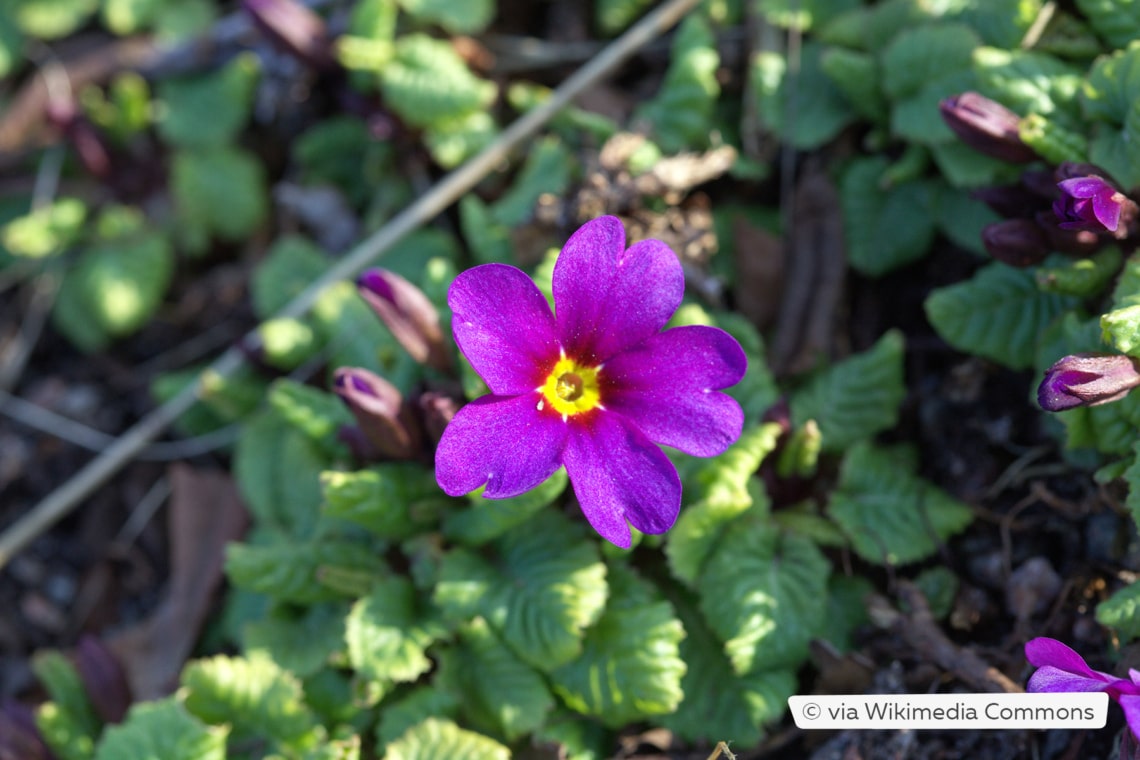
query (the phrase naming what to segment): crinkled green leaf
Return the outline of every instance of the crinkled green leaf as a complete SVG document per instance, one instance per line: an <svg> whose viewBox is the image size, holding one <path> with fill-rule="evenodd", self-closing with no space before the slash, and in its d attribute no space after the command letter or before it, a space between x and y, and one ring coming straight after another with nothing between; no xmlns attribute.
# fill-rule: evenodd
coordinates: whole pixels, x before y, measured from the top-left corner
<svg viewBox="0 0 1140 760"><path fill-rule="evenodd" d="M929 146L932 157L942 176L953 188L976 188L982 186L1000 184L1012 180L1017 174L1017 169L1011 164L986 155L955 139L948 142L942 142ZM975 242L973 247L983 250L979 241L980 232L974 233ZM969 234L968 230L958 228L956 237L964 237ZM938 209L939 223L947 216ZM980 202L976 202L980 206L987 208Z"/></svg>
<svg viewBox="0 0 1140 760"><path fill-rule="evenodd" d="M1047 162L1057 164L1067 161L1072 162L1086 162L1089 154L1090 147L1088 138L1081 132L1068 130L1049 119L1038 114L1030 114L1021 120L1018 126L1018 135L1021 141Z"/></svg>
<svg viewBox="0 0 1140 760"><path fill-rule="evenodd" d="M823 73L832 81L845 97L849 105L864 118L877 122L881 121L888 111L887 103L880 88L881 76L878 59L873 54L839 47L828 47L821 52L820 67Z"/></svg>
<svg viewBox="0 0 1140 760"><path fill-rule="evenodd" d="M1088 258L1073 260L1067 259L1061 266L1041 267L1036 270L1037 283L1043 291L1087 298L1100 294L1105 291L1121 269L1122 257L1119 249L1115 247L1108 247Z"/></svg>
<svg viewBox="0 0 1140 760"><path fill-rule="evenodd" d="M931 21L932 15L928 5L910 0L881 0L869 6L846 12L833 19L819 31L820 38L825 42L868 51L879 54L900 31Z"/></svg>
<svg viewBox="0 0 1140 760"><path fill-rule="evenodd" d="M494 16L496 6L493 0L466 0L462 2L454 2L450 0L398 0L400 6L410 15L425 23L436 23L449 33L456 34L471 34L481 32L490 22Z"/></svg>
<svg viewBox="0 0 1140 760"><path fill-rule="evenodd" d="M277 528L298 536L309 535L318 518L321 499L319 474L329 466L328 458L318 445L298 430L278 413L267 411L256 416L243 426L234 454L233 470L245 502L257 519L264 525Z"/></svg>
<svg viewBox="0 0 1140 760"><path fill-rule="evenodd" d="M314 715L304 703L301 685L294 675L284 670L270 658L262 654L254 654L247 657L229 657L222 655L192 662L182 671L181 684L186 691L185 700L186 709L210 725L230 725L235 739L254 737L268 738L288 746L301 747L310 742L318 724Z"/></svg>
<svg viewBox="0 0 1140 760"><path fill-rule="evenodd" d="M492 212L494 220L508 228L515 227L531 217L540 196L546 194L561 195L569 184L574 164L572 155L559 139L552 137L547 137L539 140L531 147L526 160L509 190L494 204Z"/></svg>
<svg viewBox="0 0 1140 760"><path fill-rule="evenodd" d="M709 559L696 585L704 618L722 642L734 672L741 675L767 670L797 667L807 656L809 641L817 635L824 621L826 591L830 564L811 540L798 535L784 532L764 519L744 515L727 530Z"/></svg>
<svg viewBox="0 0 1140 760"><path fill-rule="evenodd" d="M219 69L190 77L160 80L157 90L163 106L163 116L158 123L158 131L165 140L178 147L220 146L233 141L248 120L260 68L257 55L244 52Z"/></svg>
<svg viewBox="0 0 1140 760"><path fill-rule="evenodd" d="M12 13L16 24L27 36L45 41L57 39L68 36L83 26L98 8L98 0L21 0L14 3L14 7L3 9L7 13Z"/></svg>
<svg viewBox="0 0 1140 760"><path fill-rule="evenodd" d="M434 597L444 612L456 620L482 615L524 662L547 672L575 658L581 652L584 630L602 614L608 592L605 567L599 560L595 543L583 539L581 527L553 510L546 510L504 534L494 544L496 551L483 556L459 547L444 555Z"/></svg>
<svg viewBox="0 0 1140 760"><path fill-rule="evenodd" d="M735 746L754 746L764 737L764 725L775 722L784 712L788 697L796 693L799 682L794 667L769 670L757 670L742 676L736 673L712 631L698 613L695 600L675 599L675 606L687 634L680 646L681 655L687 667L681 683L684 699L674 713L655 720L686 742L730 741Z"/></svg>
<svg viewBox="0 0 1140 760"><path fill-rule="evenodd" d="M301 756L301 760L360 760L361 754L361 739L358 735L328 742L324 742L309 749Z"/></svg>
<svg viewBox="0 0 1140 760"><path fill-rule="evenodd" d="M230 730L229 726L207 726L191 715L177 697L170 697L162 700L138 703L132 706L125 720L120 724L107 727L96 751L94 760L226 760L226 740Z"/></svg>
<svg viewBox="0 0 1140 760"><path fill-rule="evenodd" d="M416 591L408 578L392 577L377 583L370 594L355 603L346 621L346 638L349 662L356 671L368 679L383 683L413 681L432 667L432 662L426 655L425 649L443 634L443 629L427 610L422 609L416 598Z"/></svg>
<svg viewBox="0 0 1140 760"><path fill-rule="evenodd" d="M92 705L82 679L75 666L58 651L50 650L37 653L32 659L32 668L37 678L47 691L52 701L41 705L36 716L36 723L49 746L65 760L87 760L92 757L96 739L100 734L101 722Z"/></svg>
<svg viewBox="0 0 1140 760"><path fill-rule="evenodd" d="M971 68L973 50L981 45L981 38L969 27L963 24L942 22L926 24L906 29L897 34L883 52L883 87L888 96L894 101L914 95L927 84L955 72Z"/></svg>
<svg viewBox="0 0 1140 760"><path fill-rule="evenodd" d="M480 734L461 729L451 721L430 718L406 731L400 738L389 745L382 760L510 760L511 754L508 748L489 738Z"/></svg>
<svg viewBox="0 0 1140 760"><path fill-rule="evenodd" d="M382 538L400 540L413 535L419 525L438 512L445 498L441 493L432 472L417 463L382 463L367 469L350 472L326 471L321 476L325 514L359 524Z"/></svg>
<svg viewBox="0 0 1140 760"><path fill-rule="evenodd" d="M61 708L60 704L50 701L42 703L37 709L35 716L35 726L48 748L63 760L91 760L95 750L95 741L98 735L98 729L92 732L82 725L83 721L75 715Z"/></svg>
<svg viewBox="0 0 1140 760"><path fill-rule="evenodd" d="M969 69L955 69L922 84L916 92L895 99L890 113L890 126L893 134L909 142L935 147L944 144L958 142L941 117L939 105L942 100L962 92L976 89L975 76Z"/></svg>
<svg viewBox="0 0 1140 760"><path fill-rule="evenodd" d="M1118 590L1108 599L1097 605L1096 612L1096 619L1100 624L1113 628L1125 643L1140 636L1140 583L1135 582Z"/></svg>
<svg viewBox="0 0 1140 760"><path fill-rule="evenodd" d="M256 340L259 347L259 358L268 366L283 372L292 371L314 357L321 349L321 342L315 330L303 320L294 318L273 318L262 322L256 329Z"/></svg>
<svg viewBox="0 0 1140 760"><path fill-rule="evenodd" d="M460 117L438 122L426 128L424 135L424 142L434 160L445 169L453 168L485 148L499 135L499 129L494 118L488 111L475 111Z"/></svg>
<svg viewBox="0 0 1140 760"><path fill-rule="evenodd" d="M993 263L979 270L970 280L936 290L926 299L925 308L928 320L941 337L957 349L984 357L1014 369L1023 369L1032 365L1037 338L1043 328L1059 314L1076 306L1077 301L1071 297L1042 293L1037 287L1033 272L1012 268L1000 263Z"/></svg>
<svg viewBox="0 0 1140 760"><path fill-rule="evenodd" d="M480 263L508 263L514 260L514 248L509 229L503 224L495 220L493 213L479 197L473 194L467 194L459 201L460 227L476 261Z"/></svg>
<svg viewBox="0 0 1140 760"><path fill-rule="evenodd" d="M471 546L478 546L496 538L515 526L528 520L532 515L549 506L565 489L569 480L564 469L560 469L537 487L521 495L504 499L483 499L480 490L469 495L469 505L457 511L450 512L444 517L443 528L444 536L460 544Z"/></svg>
<svg viewBox="0 0 1140 760"><path fill-rule="evenodd" d="M606 760L611 757L616 740L612 732L606 729L598 722L582 719L564 707L554 712L548 721L534 733L534 741L543 744L554 744L560 753L565 753L565 760Z"/></svg>
<svg viewBox="0 0 1140 760"><path fill-rule="evenodd" d="M902 467L899 458L889 451L876 448L867 443L859 443L850 448L844 457L838 487L830 496L828 513L849 537L857 554L871 563L893 565L906 564L924 559L935 553L948 538L966 528L974 516L969 507Z"/></svg>
<svg viewBox="0 0 1140 760"><path fill-rule="evenodd" d="M1118 127L1106 124L1098 124L1089 146L1089 160L1104 169L1125 188L1133 188L1140 187L1140 98L1132 104L1122 127Z"/></svg>
<svg viewBox="0 0 1140 760"><path fill-rule="evenodd" d="M611 568L609 579L611 593L603 616L588 630L581 656L550 673L554 690L572 710L600 719L607 726L615 728L656 715L673 712L682 699L681 680L687 667L680 655L679 643L686 633L669 603L659 598L654 588L636 576L632 570L620 566Z"/></svg>
<svg viewBox="0 0 1140 760"><path fill-rule="evenodd" d="M239 148L228 146L213 146L176 151L172 161L170 188L179 217L178 221L183 244L192 254L205 251L212 236L230 242L240 241L250 236L263 221L268 211L268 199L263 165L255 156Z"/></svg>
<svg viewBox="0 0 1140 760"><path fill-rule="evenodd" d="M901 332L892 330L884 334L868 351L852 356L821 373L793 396L791 406L793 423L799 426L810 420L816 420L822 433L822 447L824 451L834 452L843 451L854 443L894 426L897 420L899 407L905 397L904 368L904 339Z"/></svg>
<svg viewBox="0 0 1140 760"><path fill-rule="evenodd" d="M227 577L235 586L264 594L278 600L300 604L311 604L338 599L342 596L322 582L321 574L336 568L376 577L383 576L386 571L382 560L374 549L364 545L343 541L322 540L308 543L278 543L266 546L233 543L227 546L225 566Z"/></svg>
<svg viewBox="0 0 1140 760"><path fill-rule="evenodd" d="M1077 97L1081 87L1083 73L1079 68L1047 54L1029 50L1003 50L984 46L973 53L974 69L981 93L1005 105L1020 115L1037 114L1056 120L1062 127L1073 128L1079 126Z"/></svg>
<svg viewBox="0 0 1140 760"><path fill-rule="evenodd" d="M768 23L780 27L804 31L822 26L844 13L862 7L860 0L760 0L756 3L758 12Z"/></svg>
<svg viewBox="0 0 1140 760"><path fill-rule="evenodd" d="M328 452L335 452L340 448L336 439L337 432L342 425L351 424L353 418L339 398L333 394L283 377L270 385L267 399L271 408L295 429Z"/></svg>
<svg viewBox="0 0 1140 760"><path fill-rule="evenodd" d="M345 611L340 605L316 604L298 612L292 612L286 607L279 608L265 618L247 624L243 632L243 650L249 654L262 650L277 664L301 678L312 675L325 665L331 655L343 647L345 624Z"/></svg>
<svg viewBox="0 0 1140 760"><path fill-rule="evenodd" d="M433 686L417 686L400 699L385 703L380 715L376 731L377 739L380 745L386 745L396 740L409 729L425 720L432 717L453 720L458 717L460 702L450 691Z"/></svg>
<svg viewBox="0 0 1140 760"><path fill-rule="evenodd" d="M880 187L880 180L889 165L883 156L855 160L842 177L840 191L849 261L854 269L869 276L880 276L919 259L926 254L933 239L935 222L932 210L932 188L925 182L906 182L887 189Z"/></svg>
<svg viewBox="0 0 1140 760"><path fill-rule="evenodd" d="M1100 321L1103 342L1120 352L1131 355L1140 354L1140 304L1115 309L1102 315Z"/></svg>
<svg viewBox="0 0 1140 760"><path fill-rule="evenodd" d="M105 0L102 4L102 15L103 23L114 33L119 36L123 36L135 33L149 26L155 16L164 4L159 0Z"/></svg>
<svg viewBox="0 0 1140 760"><path fill-rule="evenodd" d="M250 289L255 314L261 319L266 319L279 311L328 268L328 260L319 247L306 238L296 235L284 235L275 241L253 273Z"/></svg>
<svg viewBox="0 0 1140 760"><path fill-rule="evenodd" d="M477 78L469 69L450 43L421 34L410 34L402 37L396 42L395 57L380 71L380 85L387 106L391 108L406 122L417 127L435 126L486 108L495 97L496 88L493 83Z"/></svg>
<svg viewBox="0 0 1140 760"><path fill-rule="evenodd" d="M867 608L866 597L875 590L874 585L866 578L860 575L849 576L836 573L830 578L825 622L819 637L826 640L839 651L845 653L855 649L854 635L859 627L868 622L869 616Z"/></svg>
<svg viewBox="0 0 1140 760"><path fill-rule="evenodd" d="M1044 0L968 0L961 11L954 15L955 20L966 23L980 35L986 44L1015 50L1020 44L1026 33L1040 14Z"/></svg>
<svg viewBox="0 0 1140 760"><path fill-rule="evenodd" d="M374 186L383 177L384 170L389 164L393 149L391 144L373 139L364 120L355 116L341 115L323 119L315 123L295 139L292 145L293 155L300 168L302 176L307 185L331 184L344 193L355 206L365 203L374 190Z"/></svg>
<svg viewBox="0 0 1140 760"><path fill-rule="evenodd" d="M825 72L821 60L824 46L808 41L803 45L798 72L789 71L785 56L764 51L753 58L749 71L750 86L756 99L759 116L766 126L779 134L782 140L796 148L805 150L817 148L829 141L855 119L855 114L843 92Z"/></svg>
<svg viewBox="0 0 1140 760"><path fill-rule="evenodd" d="M987 204L973 198L966 192L956 187L944 187L939 188L936 204L936 223L939 231L956 245L978 254L984 254L985 250L981 242L981 231L988 224L999 221L1000 217Z"/></svg>
<svg viewBox="0 0 1140 760"><path fill-rule="evenodd" d="M543 677L506 646L482 618L477 618L460 628L458 645L441 653L439 683L460 701L462 714L473 727L512 742L540 727L555 703Z"/></svg>
<svg viewBox="0 0 1140 760"><path fill-rule="evenodd" d="M1109 42L1113 47L1122 48L1140 38L1140 2L1136 0L1076 0L1076 6L1090 22L1097 33Z"/></svg>
<svg viewBox="0 0 1140 760"><path fill-rule="evenodd" d="M62 252L77 239L82 230L87 214L86 204L78 199L65 197L54 200L6 223L0 229L0 245L14 256L32 258L43 258Z"/></svg>
<svg viewBox="0 0 1140 760"><path fill-rule="evenodd" d="M688 584L694 583L710 554L714 553L734 519L754 506L759 510L767 511L767 498L762 488L750 490L747 486L763 459L774 450L781 433L778 424L770 423L745 431L739 440L722 455L702 463L692 479L701 484L697 489L689 488L686 493L696 492L697 501L686 504L676 523L666 536L665 552L672 575ZM754 492L760 494L764 500L757 506L753 497Z"/></svg>
<svg viewBox="0 0 1140 760"><path fill-rule="evenodd" d="M318 297L312 311L313 322L324 338L329 352L329 367L361 367L379 374L405 393L409 391L420 376L421 368L398 343L372 310L359 295L352 282L343 281L327 287Z"/></svg>
<svg viewBox="0 0 1140 760"><path fill-rule="evenodd" d="M713 111L720 89L715 75L720 60L712 30L700 14L690 14L680 26L671 46L671 60L660 89L656 95L638 109L637 116L649 123L657 142L666 152L675 152L688 148L699 148L707 145Z"/></svg>

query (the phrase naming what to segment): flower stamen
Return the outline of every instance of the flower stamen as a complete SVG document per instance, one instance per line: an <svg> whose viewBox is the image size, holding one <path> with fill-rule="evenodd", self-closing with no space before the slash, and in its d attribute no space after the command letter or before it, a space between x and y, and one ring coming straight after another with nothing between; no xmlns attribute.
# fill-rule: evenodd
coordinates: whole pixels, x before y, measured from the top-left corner
<svg viewBox="0 0 1140 760"><path fill-rule="evenodd" d="M586 367L563 355L551 370L540 390L543 396L543 401L549 402L550 407L566 419L570 416L589 411L600 406L600 391L598 377L601 367Z"/></svg>

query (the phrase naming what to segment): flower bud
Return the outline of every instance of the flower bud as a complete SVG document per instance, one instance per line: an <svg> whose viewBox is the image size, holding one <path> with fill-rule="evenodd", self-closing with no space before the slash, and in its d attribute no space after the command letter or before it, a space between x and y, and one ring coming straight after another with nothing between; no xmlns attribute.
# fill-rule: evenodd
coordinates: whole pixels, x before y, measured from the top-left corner
<svg viewBox="0 0 1140 760"><path fill-rule="evenodd" d="M1119 191L1101 176L1091 175L1061 180L1058 185L1062 195L1052 204L1060 229L1116 232L1120 228L1122 215L1126 213L1130 218L1136 215L1136 204Z"/></svg>
<svg viewBox="0 0 1140 760"><path fill-rule="evenodd" d="M323 19L306 6L294 0L242 0L242 7L260 31L277 47L319 70L329 70L337 67L330 40Z"/></svg>
<svg viewBox="0 0 1140 760"><path fill-rule="evenodd" d="M1059 360L1046 371L1044 378L1038 389L1038 403L1046 411L1057 412L1081 406L1093 406L1119 400L1140 384L1140 361L1129 356L1122 355L1086 353L1067 356Z"/></svg>
<svg viewBox="0 0 1140 760"><path fill-rule="evenodd" d="M984 247L995 259L1014 267L1024 268L1041 262L1046 256L1049 250L1045 233L1033 219L1012 219L990 224L983 228L981 237Z"/></svg>
<svg viewBox="0 0 1140 760"><path fill-rule="evenodd" d="M111 650L99 639L90 635L84 635L80 640L74 654L74 660L87 694L96 711L104 722L114 724L123 720L132 702L131 695L126 676L121 664Z"/></svg>
<svg viewBox="0 0 1140 760"><path fill-rule="evenodd" d="M417 401L421 414L425 431L430 440L437 443L442 436L444 430L459 408L459 402L453 397L447 394L436 391L428 391L420 395Z"/></svg>
<svg viewBox="0 0 1140 760"><path fill-rule="evenodd" d="M1031 217L1047 202L1042 197L1020 182L1007 185L979 188L970 193L971 197L984 203L1003 218L1026 218Z"/></svg>
<svg viewBox="0 0 1140 760"><path fill-rule="evenodd" d="M55 760L55 756L50 752L37 729L34 715L31 710L22 704L13 700L6 700L0 707L0 758L24 760Z"/></svg>
<svg viewBox="0 0 1140 760"><path fill-rule="evenodd" d="M360 431L376 456L391 459L411 459L419 454L422 437L419 425L397 388L381 377L363 368L339 368L334 374L334 389L353 415ZM348 432L344 438L357 454L363 452L354 442L355 434Z"/></svg>
<svg viewBox="0 0 1140 760"><path fill-rule="evenodd" d="M77 102L71 97L49 98L46 108L46 115L49 122L59 129L71 144L84 168L95 177L105 177L111 172L111 160L109 148L102 135L80 110Z"/></svg>
<svg viewBox="0 0 1140 760"><path fill-rule="evenodd" d="M434 306L419 288L395 273L382 269L371 269L361 275L357 283L359 293L373 309L395 338L417 362L428 365L444 373L449 373L452 369L451 357L444 342L438 314Z"/></svg>
<svg viewBox="0 0 1140 760"><path fill-rule="evenodd" d="M1020 117L1004 106L975 92L968 92L942 100L939 105L942 118L949 128L968 146L988 156L1013 163L1027 163L1037 159L1036 153L1021 141L1019 134Z"/></svg>

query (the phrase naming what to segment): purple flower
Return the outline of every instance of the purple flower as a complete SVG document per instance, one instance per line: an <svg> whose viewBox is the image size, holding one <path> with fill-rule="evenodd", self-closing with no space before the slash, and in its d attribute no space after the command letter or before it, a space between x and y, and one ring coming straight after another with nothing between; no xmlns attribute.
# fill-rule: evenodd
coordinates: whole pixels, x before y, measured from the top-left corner
<svg viewBox="0 0 1140 760"><path fill-rule="evenodd" d="M1068 179L1059 182L1058 186L1062 192L1061 197L1054 201L1053 210L1059 221L1059 227L1063 229L1105 231L1115 232L1119 226L1122 208L1126 200L1125 196L1102 177L1093 175Z"/></svg>
<svg viewBox="0 0 1140 760"><path fill-rule="evenodd" d="M1130 356L1120 355L1087 353L1066 356L1059 360L1046 371L1045 376L1038 389L1038 403L1046 411L1057 412L1081 406L1093 406L1119 400L1140 384L1140 362Z"/></svg>
<svg viewBox="0 0 1140 760"><path fill-rule="evenodd" d="M492 391L461 408L445 431L436 454L436 480L448 495L462 495L486 484L485 498L507 498L530 490L564 465L586 518L602 537L625 549L631 545L630 523L644 533L661 534L672 526L680 509L681 483L674 467L655 442L698 456L712 456L723 452L740 434L744 416L736 401L717 391L739 382L746 369L746 358L738 343L724 331L706 326L679 327L660 332L682 300L685 280L677 256L661 241L647 239L627 249L621 221L609 215L587 223L567 241L553 272L554 316L540 291L523 271L503 264L481 265L458 275L449 292L454 336L461 350Z"/></svg>
<svg viewBox="0 0 1140 760"><path fill-rule="evenodd" d="M1027 683L1027 691L1033 693L1078 692L1105 691L1122 706L1128 724L1133 734L1140 737L1140 672L1130 668L1128 679L1118 678L1107 673L1092 670L1078 653L1063 643L1051 638L1040 637L1028 641L1025 646L1025 655L1030 664L1038 668Z"/></svg>

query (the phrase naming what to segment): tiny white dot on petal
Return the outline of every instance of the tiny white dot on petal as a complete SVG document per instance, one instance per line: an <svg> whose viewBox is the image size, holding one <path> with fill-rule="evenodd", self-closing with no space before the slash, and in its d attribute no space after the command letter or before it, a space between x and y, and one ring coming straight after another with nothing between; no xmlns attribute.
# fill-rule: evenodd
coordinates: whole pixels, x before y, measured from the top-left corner
<svg viewBox="0 0 1140 760"><path fill-rule="evenodd" d="M538 411L542 411L544 408L544 401L545 400L541 399L538 402L537 407L536 407Z"/></svg>
<svg viewBox="0 0 1140 760"><path fill-rule="evenodd" d="M566 414L562 414L562 420L565 424L568 420L568 415Z"/></svg>

